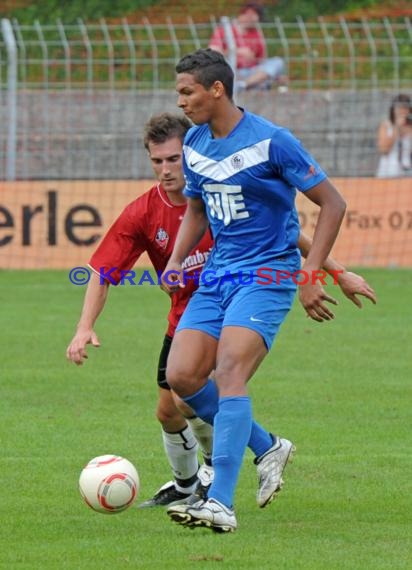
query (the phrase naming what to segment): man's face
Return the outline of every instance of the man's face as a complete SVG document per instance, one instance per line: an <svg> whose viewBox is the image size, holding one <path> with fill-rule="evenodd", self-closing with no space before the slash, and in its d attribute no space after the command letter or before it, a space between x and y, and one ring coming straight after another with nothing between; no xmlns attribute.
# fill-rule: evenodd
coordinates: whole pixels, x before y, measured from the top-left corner
<svg viewBox="0 0 412 570"><path fill-rule="evenodd" d="M182 143L178 137L174 137L162 143L156 144L152 142L148 143L149 151L149 156L156 176L166 192L181 192L185 185L184 177L182 167Z"/></svg>
<svg viewBox="0 0 412 570"><path fill-rule="evenodd" d="M181 73L177 74L176 89L178 95L177 105L194 124L199 125L209 122L213 115L216 101L214 94L215 90L213 86L207 90L199 83L197 83L195 78L192 74L186 73Z"/></svg>
<svg viewBox="0 0 412 570"><path fill-rule="evenodd" d="M237 17L237 21L242 27L246 29L251 28L255 28L259 22L259 15L252 9L247 9Z"/></svg>

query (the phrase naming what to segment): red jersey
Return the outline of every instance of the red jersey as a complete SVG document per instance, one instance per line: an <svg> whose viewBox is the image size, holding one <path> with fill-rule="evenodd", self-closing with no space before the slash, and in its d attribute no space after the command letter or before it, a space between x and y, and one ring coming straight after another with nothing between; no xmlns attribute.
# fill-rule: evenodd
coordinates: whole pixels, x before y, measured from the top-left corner
<svg viewBox="0 0 412 570"><path fill-rule="evenodd" d="M90 267L98 273L109 272L110 278L109 283L113 281L118 284L125 272L130 270L143 252L147 252L157 274L164 271L172 252L178 230L186 210L186 204L178 205L172 204L161 186L157 185L129 204L123 211L107 232L89 262ZM168 317L169 324L167 334L172 336L191 296L198 286L194 279L188 279L185 287L171 296L171 307ZM213 245L209 229L194 249L190 253L183 265L186 273L200 272L203 267ZM153 275L153 281L157 284L157 275Z"/></svg>
<svg viewBox="0 0 412 570"><path fill-rule="evenodd" d="M257 28L249 28L241 30L234 21L231 25L234 39L237 48L243 47L247 47L253 52L254 60L250 61L238 54L236 64L237 69L242 69L257 66L266 56L266 43L261 31ZM209 45L213 46L217 46L226 53L228 47L225 36L225 32L223 26L218 26L215 30L210 40Z"/></svg>

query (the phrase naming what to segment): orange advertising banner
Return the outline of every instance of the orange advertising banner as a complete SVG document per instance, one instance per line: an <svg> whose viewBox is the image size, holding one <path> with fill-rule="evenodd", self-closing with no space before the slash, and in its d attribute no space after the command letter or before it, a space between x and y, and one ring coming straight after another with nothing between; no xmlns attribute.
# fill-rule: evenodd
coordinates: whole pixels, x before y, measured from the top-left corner
<svg viewBox="0 0 412 570"><path fill-rule="evenodd" d="M392 179L358 178L344 178L332 180L347 202L346 214L333 250L333 256L347 266L352 267L412 267L412 178ZM296 202L302 230L312 236L318 213L318 207L299 193Z"/></svg>
<svg viewBox="0 0 412 570"><path fill-rule="evenodd" d="M17 269L70 268L86 265L102 236L126 205L150 188L154 184L153 180L125 181L88 181L78 180L74 181L24 181L0 183L0 267ZM141 256L140 265L149 267L150 263L146 256Z"/></svg>
<svg viewBox="0 0 412 570"><path fill-rule="evenodd" d="M128 181L24 181L0 183L0 268L26 269L58 268L62 269L85 265L105 232L117 216L128 203L150 188L155 182L151 180ZM332 180L346 200L348 209L332 254L347 266L382 267L412 267L412 178L396 179L345 178ZM296 202L302 230L312 236L319 208L299 193ZM141 256L138 266L150 266L147 256Z"/></svg>

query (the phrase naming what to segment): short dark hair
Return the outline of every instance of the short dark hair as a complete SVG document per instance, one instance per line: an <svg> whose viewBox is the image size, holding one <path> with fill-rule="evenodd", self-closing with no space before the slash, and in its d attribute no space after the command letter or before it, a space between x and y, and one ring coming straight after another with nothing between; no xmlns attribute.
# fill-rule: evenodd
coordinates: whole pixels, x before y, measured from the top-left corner
<svg viewBox="0 0 412 570"><path fill-rule="evenodd" d="M264 10L263 6L255 2L247 2L242 5L239 10L239 14L242 14L249 10L253 11L258 15L259 21L262 21L264 17Z"/></svg>
<svg viewBox="0 0 412 570"><path fill-rule="evenodd" d="M202 85L205 89L209 89L216 81L220 81L224 86L227 97L232 101L233 95L234 74L233 70L225 58L221 53L209 48L204 49L199 49L182 57L175 68L177 73L187 73L193 75L198 83Z"/></svg>
<svg viewBox="0 0 412 570"><path fill-rule="evenodd" d="M144 137L143 141L146 149L149 150L149 143L159 144L176 137L180 139L182 143L187 132L192 125L190 121L184 116L165 112L151 117L144 127Z"/></svg>

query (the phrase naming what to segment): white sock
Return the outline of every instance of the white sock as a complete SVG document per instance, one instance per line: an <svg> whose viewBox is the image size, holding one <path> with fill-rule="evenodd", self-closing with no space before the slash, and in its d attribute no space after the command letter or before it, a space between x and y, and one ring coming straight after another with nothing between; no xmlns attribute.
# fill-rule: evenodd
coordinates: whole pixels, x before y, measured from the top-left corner
<svg viewBox="0 0 412 570"><path fill-rule="evenodd" d="M175 479L175 485L177 490L190 494L196 489L197 479L197 473L199 465L198 460L198 445L190 427L188 426L181 431L176 433L169 433L162 430L162 436L165 451Z"/></svg>
<svg viewBox="0 0 412 570"><path fill-rule="evenodd" d="M199 445L202 454L207 465L211 465L211 461L213 444L213 427L209 424L205 422L200 418L195 416L191 418L186 418L186 420L190 426L195 437Z"/></svg>

